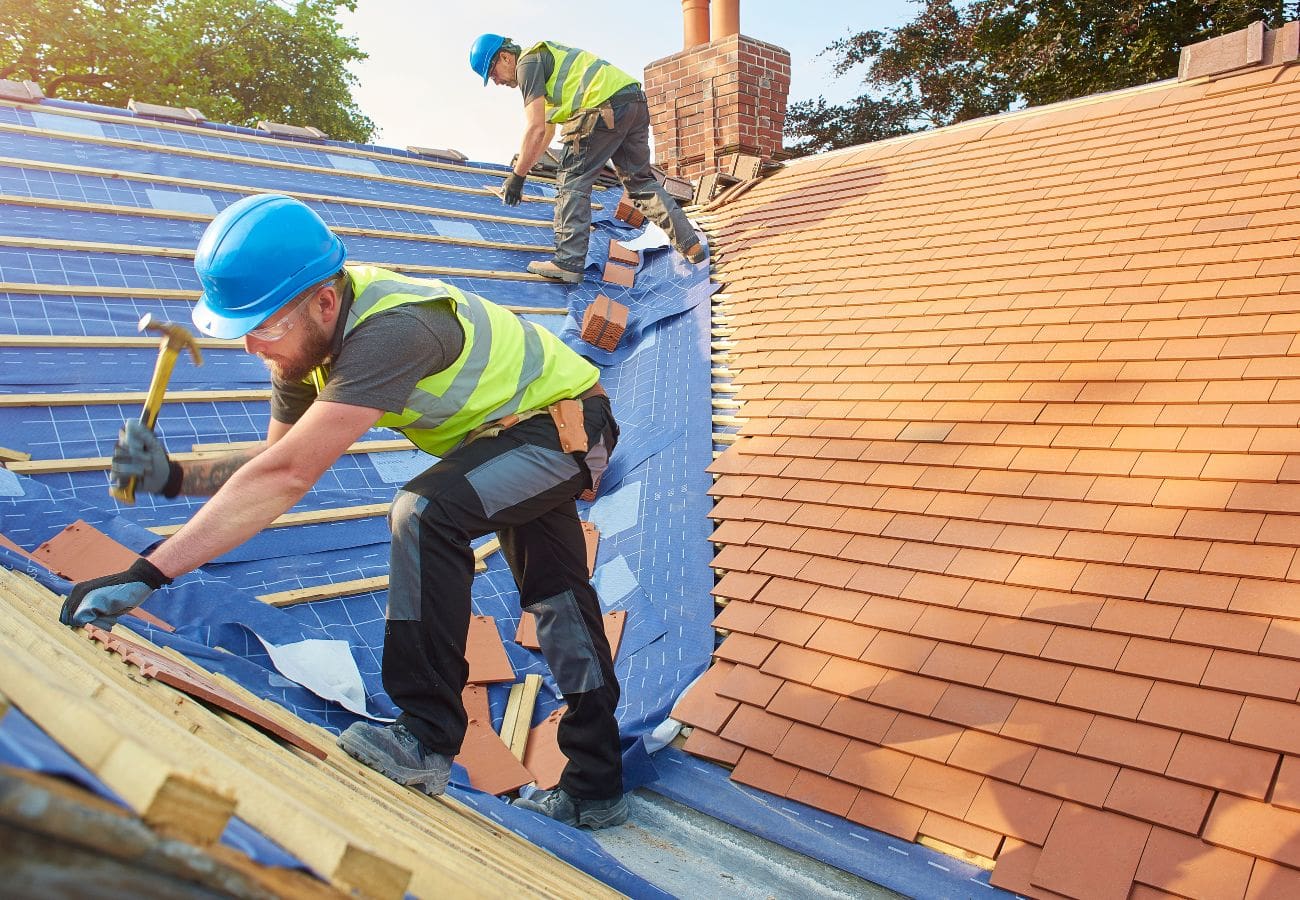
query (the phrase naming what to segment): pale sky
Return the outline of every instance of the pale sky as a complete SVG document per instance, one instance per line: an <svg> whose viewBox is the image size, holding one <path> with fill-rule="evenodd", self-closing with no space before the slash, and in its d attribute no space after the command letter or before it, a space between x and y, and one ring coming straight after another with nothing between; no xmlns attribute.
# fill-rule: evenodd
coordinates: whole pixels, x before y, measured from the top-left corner
<svg viewBox="0 0 1300 900"><path fill-rule="evenodd" d="M434 0L359 0L356 13L340 13L344 31L354 36L370 58L354 68L361 81L353 92L361 110L379 125L378 145L401 148L409 145L460 150L473 160L506 163L517 152L523 121L519 90L483 84L468 68L469 45L482 32L502 33L524 46L545 38L588 49L640 79L647 63L682 50L683 28L680 0L634 0L630 3L587 0L480 0L476 3L439 3ZM913 18L919 8L910 0L785 0L740 0L740 33L787 48L792 54L791 101L824 95L836 103L857 94L855 76L832 82L829 60L817 54L835 39L857 31L896 26Z"/></svg>

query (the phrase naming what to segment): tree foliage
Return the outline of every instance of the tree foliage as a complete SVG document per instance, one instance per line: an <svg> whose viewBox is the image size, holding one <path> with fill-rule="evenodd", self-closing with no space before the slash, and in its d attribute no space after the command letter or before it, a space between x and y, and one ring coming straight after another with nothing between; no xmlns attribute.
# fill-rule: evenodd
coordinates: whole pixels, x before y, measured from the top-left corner
<svg viewBox="0 0 1300 900"><path fill-rule="evenodd" d="M970 0L915 0L920 9L915 18L898 28L858 32L833 42L824 52L831 54L836 78L860 69L864 94L841 105L828 104L823 97L790 104L785 131L795 153L812 153L954 123L1027 105L1034 106L1155 81L1176 75L1181 47L1244 28L1261 19L1273 28L1300 15L1300 3L1254 0Z"/></svg>
<svg viewBox="0 0 1300 900"><path fill-rule="evenodd" d="M346 66L366 57L352 38L342 34L335 15L340 7L354 11L356 0L7 0L0 0L0 78L35 81L47 96L123 107L130 100L201 109L211 120L253 126L261 119L316 127L337 139L364 141L372 137L375 124L361 113L350 94L357 79Z"/></svg>

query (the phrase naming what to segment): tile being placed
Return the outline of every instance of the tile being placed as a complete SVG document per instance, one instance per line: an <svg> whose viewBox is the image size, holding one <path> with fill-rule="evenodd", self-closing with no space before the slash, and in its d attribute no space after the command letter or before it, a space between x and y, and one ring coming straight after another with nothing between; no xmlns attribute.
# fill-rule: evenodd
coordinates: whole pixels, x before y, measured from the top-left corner
<svg viewBox="0 0 1300 900"><path fill-rule="evenodd" d="M62 578L76 582L120 572L130 567L138 557L136 553L81 520L77 520L55 536L40 545L32 552L31 557Z"/></svg>
<svg viewBox="0 0 1300 900"><path fill-rule="evenodd" d="M68 581L76 582L124 571L139 558L138 554L109 537L82 520L77 520L50 539L41 544L30 554L23 553ZM137 608L126 613L169 632L175 630L172 626L143 608Z"/></svg>

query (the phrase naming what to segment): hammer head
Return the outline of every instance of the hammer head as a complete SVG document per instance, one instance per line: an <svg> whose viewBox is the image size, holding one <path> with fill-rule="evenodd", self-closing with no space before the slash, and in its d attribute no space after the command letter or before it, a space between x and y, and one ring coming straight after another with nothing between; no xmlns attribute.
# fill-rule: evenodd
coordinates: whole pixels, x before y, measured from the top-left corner
<svg viewBox="0 0 1300 900"><path fill-rule="evenodd" d="M139 320L138 327L139 332L154 332L163 336L165 348L178 353L183 349L189 351L196 365L202 365L202 355L194 336L185 326L172 322L158 320L151 313L147 313Z"/></svg>

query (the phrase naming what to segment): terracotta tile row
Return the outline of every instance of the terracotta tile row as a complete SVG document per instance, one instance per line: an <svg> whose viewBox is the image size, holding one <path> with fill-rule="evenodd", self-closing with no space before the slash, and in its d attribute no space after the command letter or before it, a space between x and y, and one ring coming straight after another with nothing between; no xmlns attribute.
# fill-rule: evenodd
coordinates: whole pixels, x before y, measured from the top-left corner
<svg viewBox="0 0 1300 900"><path fill-rule="evenodd" d="M1237 541L1202 540L1198 537L1143 538L1104 532L1070 531L1049 525L1097 518L1096 529L1105 528L1117 517L1118 508L1101 502L1030 496L1031 492L1048 492L1048 480L1034 476L1011 510L1006 501L992 508L1003 522L989 522L988 505L979 523L928 515L906 519L907 510L931 510L941 493L910 489L889 489L875 472L870 474L870 485L854 485L855 492L879 487L875 513L894 509L903 513L883 521L879 531L923 525L935 529L935 549L908 564L904 541L888 541L889 536L863 535L862 511L839 506L834 488L821 503L770 502L750 509L748 516L771 515L781 521L758 525L744 543L775 549L790 549L827 557L847 556L862 562L887 562L930 571L941 571L983 579L1017 581L1018 554L1046 555L1082 564L1074 588L1080 592L1116 593L1135 598L1147 597L1158 570L1200 572L1210 575L1248 575L1287 581L1299 574L1295 546L1265 546ZM737 487L734 476L725 476L713 490L719 496L738 496L738 491L780 502L801 482L767 476ZM972 488L1015 490L1015 473L980 472L970 477ZM1257 523L1262 514L1220 514L1227 524ZM1048 525L1030 529L1012 527L1017 519ZM1273 514L1276 522L1290 524L1291 514ZM1040 507L1023 501L1048 501L1048 507ZM805 528L783 523L821 525Z"/></svg>
<svg viewBox="0 0 1300 900"><path fill-rule="evenodd" d="M1125 91L796 162L711 216L730 322L743 437L714 464L717 627L727 632L710 674L682 701L697 752L734 766L733 778L911 840L923 835L996 859L993 883L1034 897L1291 896L1300 882L1300 618L1292 595L1300 574L1300 338L1300 212L1290 200L1300 168L1300 66Z"/></svg>

